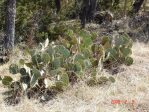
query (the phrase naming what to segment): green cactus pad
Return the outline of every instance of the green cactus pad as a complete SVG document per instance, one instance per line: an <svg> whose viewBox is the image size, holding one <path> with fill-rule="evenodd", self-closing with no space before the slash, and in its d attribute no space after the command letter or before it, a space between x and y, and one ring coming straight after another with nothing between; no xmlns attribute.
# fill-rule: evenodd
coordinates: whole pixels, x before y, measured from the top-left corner
<svg viewBox="0 0 149 112"><path fill-rule="evenodd" d="M37 55L33 55L32 58L32 62L35 66L36 65L41 62L42 62L41 55L39 54L35 54Z"/></svg>
<svg viewBox="0 0 149 112"><path fill-rule="evenodd" d="M27 84L29 86L31 79L29 75L29 74L24 75L26 76L21 76L20 82L21 81L23 83Z"/></svg>
<svg viewBox="0 0 149 112"><path fill-rule="evenodd" d="M81 53L76 55L75 54L74 61L75 63L80 62L78 63L82 63L85 58L83 54Z"/></svg>
<svg viewBox="0 0 149 112"><path fill-rule="evenodd" d="M40 71L38 69L34 68L32 71L31 84L32 88L33 87L41 76Z"/></svg>
<svg viewBox="0 0 149 112"><path fill-rule="evenodd" d="M52 69L59 69L57 68L61 67L61 59L60 58L56 58L52 61L51 66L52 64Z"/></svg>
<svg viewBox="0 0 149 112"><path fill-rule="evenodd" d="M124 47L120 48L120 49L122 53L124 57L125 55L125 57L132 54L132 52L130 48L125 48Z"/></svg>
<svg viewBox="0 0 149 112"><path fill-rule="evenodd" d="M15 64L11 64L9 67L9 72L13 74L17 74L18 72L18 66Z"/></svg>
<svg viewBox="0 0 149 112"><path fill-rule="evenodd" d="M92 65L92 64L90 60L89 59L85 59L87 60L84 60L84 68L87 69L93 66Z"/></svg>
<svg viewBox="0 0 149 112"><path fill-rule="evenodd" d="M20 65L24 65L25 61L22 59L20 59L19 62Z"/></svg>
<svg viewBox="0 0 149 112"><path fill-rule="evenodd" d="M51 58L54 53L54 50L52 46L50 44L47 50L47 52L50 56Z"/></svg>
<svg viewBox="0 0 149 112"><path fill-rule="evenodd" d="M69 84L69 78L67 73L65 73L61 75L61 81L63 82L63 86L67 87Z"/></svg>
<svg viewBox="0 0 149 112"><path fill-rule="evenodd" d="M100 79L102 82L107 82L108 80L108 78L103 76L101 76Z"/></svg>
<svg viewBox="0 0 149 112"><path fill-rule="evenodd" d="M62 45L58 45L58 47L57 45L55 49L57 54L61 54L64 58L68 58L70 55L70 51Z"/></svg>
<svg viewBox="0 0 149 112"><path fill-rule="evenodd" d="M81 65L79 63L75 63L77 64L74 64L74 68L73 71L76 72L80 72L82 69Z"/></svg>
<svg viewBox="0 0 149 112"><path fill-rule="evenodd" d="M117 47L121 47L119 46L125 45L124 41L122 37L116 37L115 40L115 46Z"/></svg>
<svg viewBox="0 0 149 112"><path fill-rule="evenodd" d="M109 77L109 79L113 84L115 81L115 79L113 77Z"/></svg>
<svg viewBox="0 0 149 112"><path fill-rule="evenodd" d="M118 58L118 54L117 52L116 49L112 48L107 49L106 54L108 54L107 56L109 56L108 59L113 59L116 60ZM108 53L109 53L109 54ZM107 57L106 57L107 58Z"/></svg>
<svg viewBox="0 0 149 112"><path fill-rule="evenodd" d="M95 79L91 78L91 79L87 81L87 85L90 86L94 86L98 83L97 82Z"/></svg>
<svg viewBox="0 0 149 112"><path fill-rule="evenodd" d="M43 53L42 56L42 62L46 63L44 64L49 64L49 63L51 59L50 55L47 53Z"/></svg>
<svg viewBox="0 0 149 112"><path fill-rule="evenodd" d="M2 78L2 83L7 86L11 84L10 83L14 80L9 76L4 76L3 80Z"/></svg>
<svg viewBox="0 0 149 112"><path fill-rule="evenodd" d="M130 57L126 57L125 59L125 63L124 61L125 65L129 66L133 64L133 59Z"/></svg>
<svg viewBox="0 0 149 112"><path fill-rule="evenodd" d="M110 38L108 36L104 36L103 38L102 36L101 44L104 45L109 42L110 42Z"/></svg>
<svg viewBox="0 0 149 112"><path fill-rule="evenodd" d="M24 76L28 73L26 73L26 69L25 68L21 68L20 70L20 74L23 76Z"/></svg>

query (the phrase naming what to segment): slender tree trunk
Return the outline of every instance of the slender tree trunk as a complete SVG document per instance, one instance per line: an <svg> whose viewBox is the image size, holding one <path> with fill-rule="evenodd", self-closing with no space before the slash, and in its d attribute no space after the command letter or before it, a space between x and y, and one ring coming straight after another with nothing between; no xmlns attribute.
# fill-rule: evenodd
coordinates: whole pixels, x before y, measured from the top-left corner
<svg viewBox="0 0 149 112"><path fill-rule="evenodd" d="M147 0L144 0L143 6L144 10L145 12L146 10L146 8Z"/></svg>
<svg viewBox="0 0 149 112"><path fill-rule="evenodd" d="M112 0L103 0L102 3L104 10L109 10L112 6Z"/></svg>
<svg viewBox="0 0 149 112"><path fill-rule="evenodd" d="M58 14L61 8L61 0L55 0L55 3L57 11L56 11Z"/></svg>
<svg viewBox="0 0 149 112"><path fill-rule="evenodd" d="M125 0L124 5L124 16L128 15L127 14L127 0Z"/></svg>
<svg viewBox="0 0 149 112"><path fill-rule="evenodd" d="M120 0L114 0L113 6L116 7L118 7L120 2Z"/></svg>
<svg viewBox="0 0 149 112"><path fill-rule="evenodd" d="M139 9L140 10L142 3L143 5L144 0L135 0L134 5L133 3L132 13L138 13Z"/></svg>
<svg viewBox="0 0 149 112"><path fill-rule="evenodd" d="M135 0L131 0L131 7L133 5L134 1Z"/></svg>
<svg viewBox="0 0 149 112"><path fill-rule="evenodd" d="M8 53L12 51L14 46L15 31L15 24L16 10L16 0L6 0L6 10L5 15L6 13L5 18L5 33L4 42L4 46L6 50Z"/></svg>

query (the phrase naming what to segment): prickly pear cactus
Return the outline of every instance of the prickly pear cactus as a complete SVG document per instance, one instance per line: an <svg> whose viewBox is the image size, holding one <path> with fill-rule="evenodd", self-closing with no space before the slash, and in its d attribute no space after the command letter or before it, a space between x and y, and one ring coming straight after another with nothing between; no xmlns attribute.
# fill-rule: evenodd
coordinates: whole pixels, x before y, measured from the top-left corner
<svg viewBox="0 0 149 112"><path fill-rule="evenodd" d="M25 94L30 97L35 95L42 97L43 94L47 92L53 93L54 92L55 94L66 89L69 85L73 84L79 80L82 80L84 75L86 71L91 70L90 74L93 74L91 79L86 83L89 85L94 85L105 84L108 82L114 83L115 81L114 77L106 77L102 76L99 78L96 77L97 71L98 69L106 66L102 66L106 64L112 66L116 62L120 64L124 64L129 66L133 63L133 59L131 58L132 50L131 51L132 46L132 42L127 35L122 35L118 37L112 38L107 36L101 37L101 43L95 42L97 34L91 33L84 30L79 30L81 31L75 30L65 29L64 38L61 37L55 41L50 43L48 39L43 43L40 43L40 46L35 49L30 49L26 47L24 50L24 55L25 53L31 59L20 59L18 64L14 64L10 65L9 69L10 73L15 74L20 74L20 78L17 82L12 80L14 79L10 76L0 77L0 79L4 85L9 86L13 83L19 84L19 90L21 90L23 94ZM60 32L59 27L55 27L56 32Z"/></svg>
<svg viewBox="0 0 149 112"><path fill-rule="evenodd" d="M133 59L130 57L132 53L132 40L127 36L129 35L123 34L125 35L121 35L112 39L113 38L107 37L103 37L101 43L103 46L105 53L105 55L103 61L106 64L108 64L108 66L111 65L116 65L116 63L118 67L120 64L124 64L128 66L131 66L129 65L133 64Z"/></svg>

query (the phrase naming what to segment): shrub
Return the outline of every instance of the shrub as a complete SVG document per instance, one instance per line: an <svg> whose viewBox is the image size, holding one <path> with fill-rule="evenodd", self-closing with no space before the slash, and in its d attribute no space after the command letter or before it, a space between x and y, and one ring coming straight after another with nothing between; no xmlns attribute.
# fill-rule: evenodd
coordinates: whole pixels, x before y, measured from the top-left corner
<svg viewBox="0 0 149 112"><path fill-rule="evenodd" d="M106 37L102 37L100 44L95 43L97 36L96 34L83 30L79 30L75 29L75 30L66 29L63 34L63 37L60 36L56 41L49 42L48 38L44 43L40 43L37 49L30 49L27 47L25 48L24 53L30 56L30 59L23 59L19 60L19 64L13 64L9 66L10 73L15 74L20 74L20 78L18 81L14 81L10 76L1 77L0 79L4 85L8 86L12 94L10 99L5 101L13 103L18 103L20 97L26 95L30 98L34 97L35 98L40 98L41 101L45 101L50 99L58 93L64 91L69 85L73 84L79 80L82 79L86 70L91 69L91 74L93 74L91 79L88 83L88 85L100 84L104 83L108 81L115 82L114 77L108 77L110 78L104 77L96 78L96 73L99 69L96 68L101 67L109 68L107 67L115 65L115 61L117 63L116 66L118 66L121 64L130 65L133 63L133 59L130 57L131 53L132 42L127 35L121 35L115 38ZM13 99L10 101L11 97Z"/></svg>

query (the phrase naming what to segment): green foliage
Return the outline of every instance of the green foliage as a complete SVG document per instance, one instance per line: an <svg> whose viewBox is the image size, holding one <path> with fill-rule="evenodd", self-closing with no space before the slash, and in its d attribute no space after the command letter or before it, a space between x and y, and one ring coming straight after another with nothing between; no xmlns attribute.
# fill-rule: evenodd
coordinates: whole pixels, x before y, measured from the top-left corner
<svg viewBox="0 0 149 112"><path fill-rule="evenodd" d="M7 86L9 86L13 80L10 76L4 76L4 78L2 78L2 83Z"/></svg>
<svg viewBox="0 0 149 112"><path fill-rule="evenodd" d="M48 33L48 25L54 22L60 21L59 20L59 16L54 14L56 10L55 7L54 0L34 0L17 0L16 5L16 37L15 41L17 42L28 41L29 38L33 38L39 42L42 40L43 41L47 36L51 35L49 31ZM0 11L1 9L0 16L0 21L1 19L0 27L0 31L4 31L5 17L5 9L6 5L5 0L1 0L0 3Z"/></svg>
<svg viewBox="0 0 149 112"><path fill-rule="evenodd" d="M109 77L109 80L114 83L115 81L116 80L112 77Z"/></svg>
<svg viewBox="0 0 149 112"><path fill-rule="evenodd" d="M17 74L18 72L18 66L15 64L11 64L9 68L9 72L13 74Z"/></svg>
<svg viewBox="0 0 149 112"><path fill-rule="evenodd" d="M126 57L124 61L125 65L129 66L133 64L133 59L130 57Z"/></svg>
<svg viewBox="0 0 149 112"><path fill-rule="evenodd" d="M62 0L62 9L59 14L55 14L56 11L55 6L54 0L31 0L33 1L27 0L17 0L16 14L16 39L14 39L18 42L30 41L29 38L32 38L38 42L44 41L48 36L49 38L49 40L54 40L66 30L67 26L63 21L70 19L78 18L81 8L82 0L67 0L69 1ZM120 0L97 0L98 4L97 5L97 10L100 11L104 10L108 10L112 11L113 14L114 12L115 17L118 16L122 17L124 5L124 1ZM5 0L1 0L0 3L0 11L1 9L0 16L0 21L1 19L0 27L0 31L4 31L5 17ZM132 0L127 0L127 10L131 10L130 9L132 6Z"/></svg>
<svg viewBox="0 0 149 112"><path fill-rule="evenodd" d="M104 76L102 76L98 78L93 78L93 77L87 81L87 85L92 86L98 85L105 84L109 82L114 83L115 81L114 77L112 77L110 76L109 78Z"/></svg>
<svg viewBox="0 0 149 112"><path fill-rule="evenodd" d="M23 76L25 76L27 73L25 68L20 68L20 74Z"/></svg>
<svg viewBox="0 0 149 112"><path fill-rule="evenodd" d="M31 87L34 87L38 80L41 76L41 74L39 70L35 68L32 69L31 79L31 83L30 81Z"/></svg>
<svg viewBox="0 0 149 112"><path fill-rule="evenodd" d="M68 58L70 55L70 51L63 46L61 45L59 45L55 47L55 53L58 55L62 55L64 59L65 58Z"/></svg>
<svg viewBox="0 0 149 112"><path fill-rule="evenodd" d="M122 35L117 38L112 38L105 36L102 38L100 44L94 43L94 40L96 40L95 34L84 30L77 30L77 28L74 30L67 29L63 34L63 38L59 37L56 41L49 42L47 38L45 42L41 43L37 49L33 49L25 48L24 51L27 56L31 57L30 60L20 59L18 65L14 64L10 65L10 73L14 74L19 73L21 78L17 81L21 85L19 86L22 93L26 93L27 97L33 97L32 92L36 94L35 96L42 96L45 91L50 91L56 94L60 92L65 90L69 85L74 83L82 79L86 70L91 70L92 78L86 83L91 86L100 84L104 84L108 82L114 83L115 79L112 77L104 77L96 78L97 67L101 67L103 64L105 68L109 68L105 65L107 64L111 66L115 65L115 61L119 64L117 65L124 64L129 66L133 63L133 59L130 57L132 53L131 49L132 45L132 42L127 35ZM11 85L12 80L9 79L12 77L2 79L5 85ZM47 80L49 80L53 83L48 83ZM8 79L8 83L6 83L7 81Z"/></svg>
<svg viewBox="0 0 149 112"><path fill-rule="evenodd" d="M132 49L131 51L132 45L132 40L127 36L129 35L123 34L125 35L121 35L113 39L109 39L109 37L103 37L102 39L102 43L105 53L105 57L103 59L104 65L105 63L105 67L114 66L112 65L116 66L117 64L117 66L121 64L124 64L130 66L132 63L133 65L133 60L130 56L132 53Z"/></svg>
<svg viewBox="0 0 149 112"><path fill-rule="evenodd" d="M63 91L71 84L73 84L79 80L83 79L84 74L86 70L91 70L92 78L86 83L91 86L95 85L104 84L110 82L114 83L115 81L114 77L104 77L102 76L99 78L96 77L97 72L97 68L102 66L107 69L113 66L118 66L122 64L129 66L134 63L131 57L132 51L132 42L130 38L126 35L120 35L114 38L107 36L100 37L101 41L96 43L97 37L96 33L80 29L80 24L77 20L73 20L65 21L70 18L74 18L79 15L80 7L82 2L77 0L78 4L76 5L74 0L70 0L67 4L66 1L62 1L62 9L59 14L55 14L55 9L54 0L18 0L17 3L16 28L16 39L18 42L36 40L40 45L35 49L33 49L26 47L23 52L32 59L28 60L25 58L19 60L19 64L11 64L8 71L12 74L19 74L19 78L18 81L14 81L12 77L8 76L0 77L0 80L4 85L9 87L12 98L17 98L21 96L21 94L26 95L29 97L33 97L37 96L38 98L44 96L45 93L57 94L59 92ZM111 1L103 0L98 0L101 6L97 7L103 10L109 9L119 14L122 13L123 3L118 2L114 3L110 0ZM4 8L5 4L4 0L0 0L0 7L1 11L0 16L1 21L0 26L0 31L4 29Z"/></svg>

